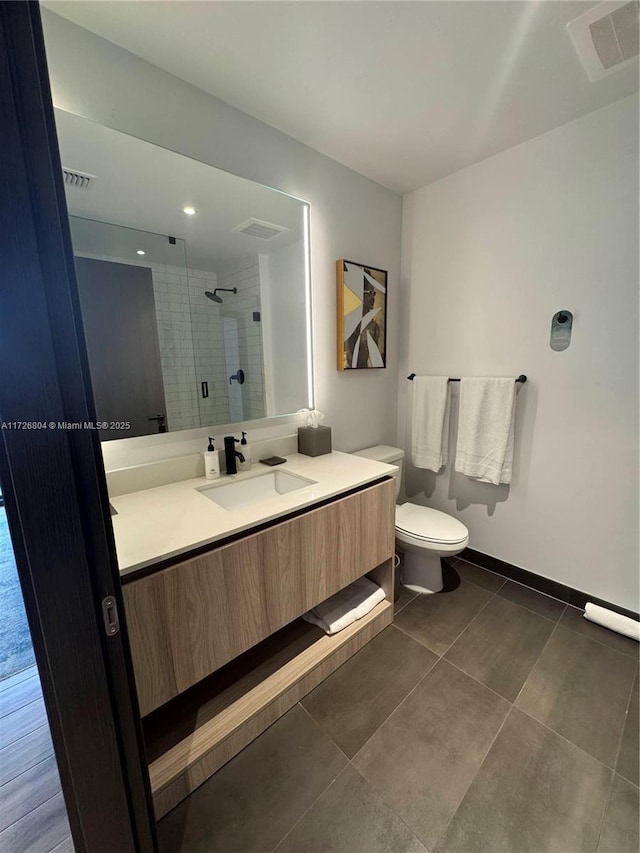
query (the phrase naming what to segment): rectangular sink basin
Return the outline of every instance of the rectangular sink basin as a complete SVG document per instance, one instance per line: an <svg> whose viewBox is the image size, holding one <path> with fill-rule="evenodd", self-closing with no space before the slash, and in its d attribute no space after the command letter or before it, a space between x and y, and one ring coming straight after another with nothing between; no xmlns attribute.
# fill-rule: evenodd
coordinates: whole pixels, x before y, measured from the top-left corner
<svg viewBox="0 0 640 853"><path fill-rule="evenodd" d="M266 473L252 478L222 485L218 485L197 489L208 499L227 510L234 510L281 495L301 489L317 482L285 471L275 471Z"/></svg>

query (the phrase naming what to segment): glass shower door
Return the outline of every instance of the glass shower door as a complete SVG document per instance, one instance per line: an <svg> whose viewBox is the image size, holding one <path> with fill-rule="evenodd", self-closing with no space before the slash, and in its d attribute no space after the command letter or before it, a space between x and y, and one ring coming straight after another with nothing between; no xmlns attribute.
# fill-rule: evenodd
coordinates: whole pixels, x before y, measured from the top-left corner
<svg viewBox="0 0 640 853"><path fill-rule="evenodd" d="M189 271L191 317L198 386L207 390L199 400L201 426L247 421L266 417L264 347L262 334L260 274L258 256L250 255L226 264L212 264L212 269L205 271Z"/></svg>

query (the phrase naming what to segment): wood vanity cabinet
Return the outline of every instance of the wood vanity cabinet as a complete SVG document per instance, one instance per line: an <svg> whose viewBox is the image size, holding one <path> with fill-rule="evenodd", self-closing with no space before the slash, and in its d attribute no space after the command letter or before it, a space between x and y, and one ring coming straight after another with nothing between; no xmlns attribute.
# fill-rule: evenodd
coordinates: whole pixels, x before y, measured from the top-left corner
<svg viewBox="0 0 640 853"><path fill-rule="evenodd" d="M152 784L158 817L170 809L382 629L392 621L395 481L385 480L278 523L141 578L124 583L123 593L141 715L149 715L146 730L155 733L148 743ZM368 574L385 589L386 599L368 616L331 638L298 617L362 575Z"/></svg>

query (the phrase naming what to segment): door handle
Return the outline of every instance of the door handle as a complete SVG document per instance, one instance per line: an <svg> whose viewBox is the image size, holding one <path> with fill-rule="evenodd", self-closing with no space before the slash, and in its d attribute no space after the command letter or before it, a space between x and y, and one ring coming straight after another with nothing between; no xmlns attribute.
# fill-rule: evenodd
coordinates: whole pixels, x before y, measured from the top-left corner
<svg viewBox="0 0 640 853"><path fill-rule="evenodd" d="M236 373L229 377L229 384L231 385L233 380L236 380L240 386L245 383L245 374L242 369L238 369Z"/></svg>
<svg viewBox="0 0 640 853"><path fill-rule="evenodd" d="M156 421L158 424L158 433L164 433L167 431L166 426L166 418L165 414L161 413L146 419L149 421Z"/></svg>

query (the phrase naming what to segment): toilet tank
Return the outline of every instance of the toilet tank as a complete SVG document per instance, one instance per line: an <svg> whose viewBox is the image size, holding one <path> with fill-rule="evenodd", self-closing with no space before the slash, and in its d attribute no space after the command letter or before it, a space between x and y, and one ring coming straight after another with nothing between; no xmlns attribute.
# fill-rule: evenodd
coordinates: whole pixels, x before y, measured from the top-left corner
<svg viewBox="0 0 640 853"><path fill-rule="evenodd" d="M398 472L394 476L396 483L396 499L400 490L403 468L404 451L400 448L384 445L377 445L356 451L352 454L388 464L397 466Z"/></svg>

